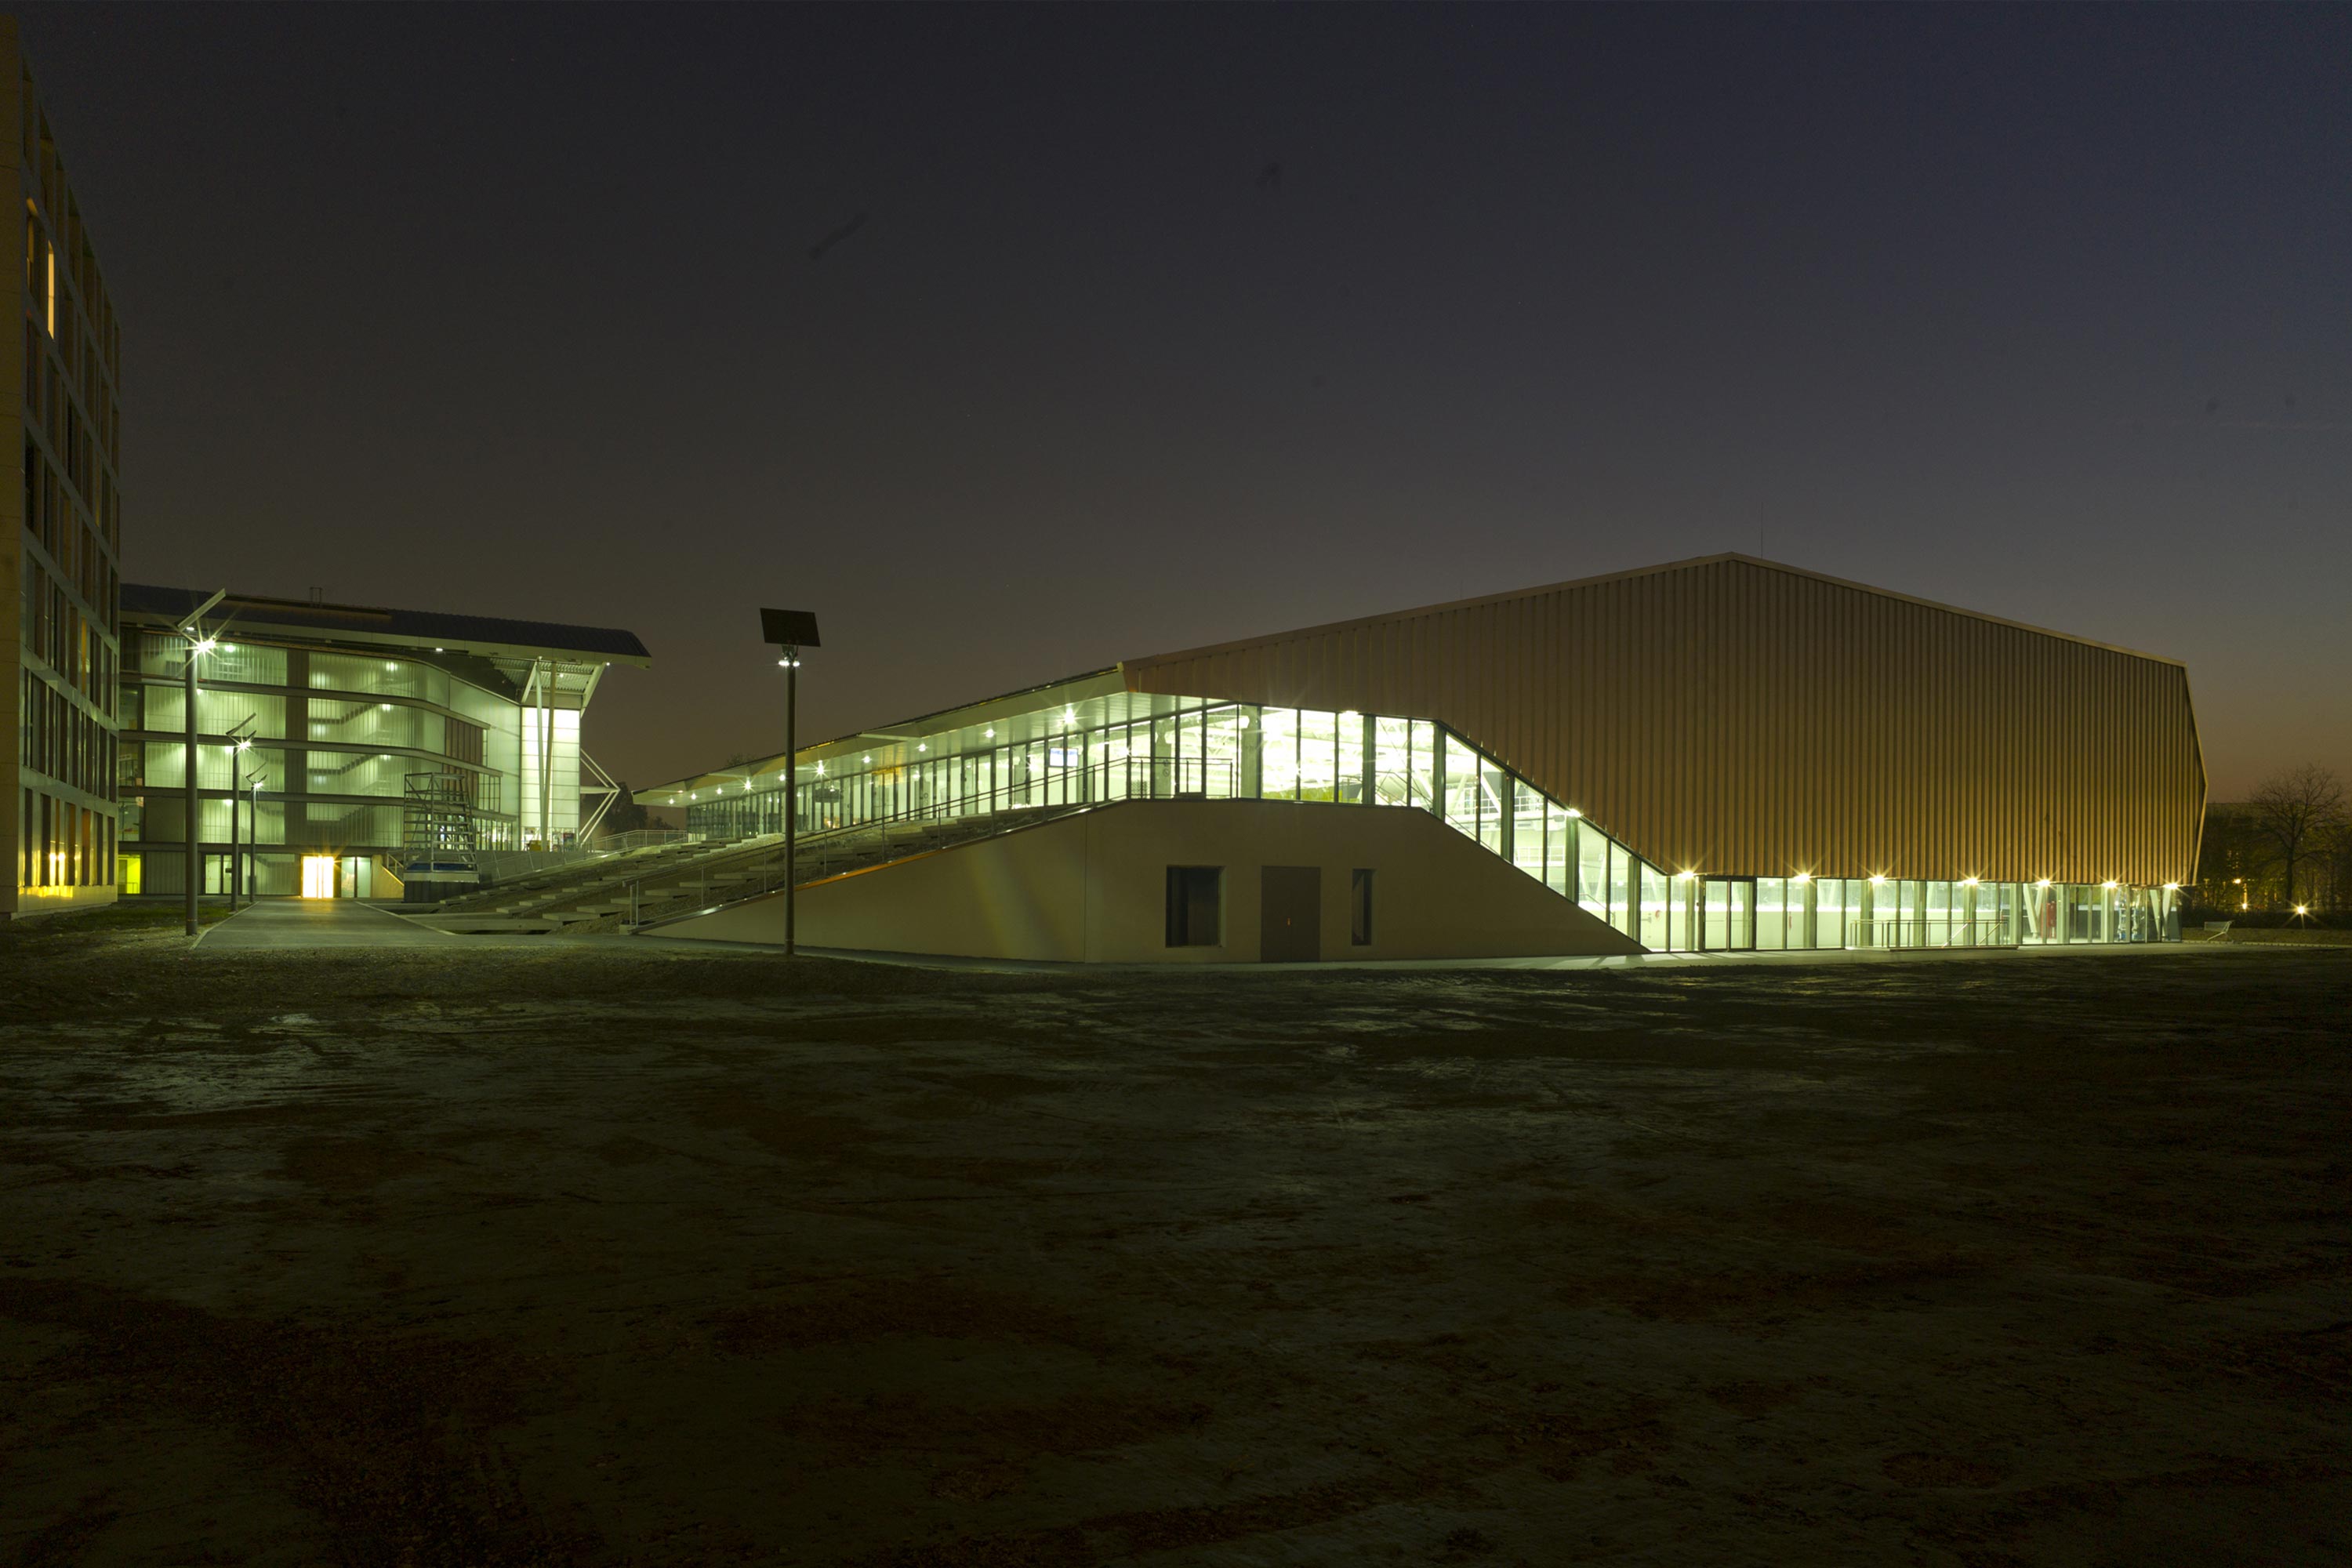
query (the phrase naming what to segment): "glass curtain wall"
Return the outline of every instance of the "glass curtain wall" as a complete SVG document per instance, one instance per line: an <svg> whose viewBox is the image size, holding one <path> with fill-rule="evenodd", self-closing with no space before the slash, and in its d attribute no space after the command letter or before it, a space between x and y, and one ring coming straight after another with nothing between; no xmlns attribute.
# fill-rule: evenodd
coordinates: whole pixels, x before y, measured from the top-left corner
<svg viewBox="0 0 2352 1568"><path fill-rule="evenodd" d="M1667 874L1439 723L1396 717L1153 697L1150 713L1101 721L1081 721L1073 708L1049 709L801 766L797 830L809 835L898 821L1049 811L1134 799L1255 799L1425 809L1511 865L1653 951L1789 950L2164 940L2175 913L2172 891L2140 888L1798 876L1717 878ZM691 832L728 837L782 832L785 795L780 775L749 773L694 793L687 810Z"/></svg>
<svg viewBox="0 0 2352 1568"><path fill-rule="evenodd" d="M1669 944L1668 878L1604 832L1437 723L1395 717L1168 699L1169 711L1086 724L1071 710L1051 710L947 732L878 753L856 753L800 767L796 830L808 835L887 822L1048 810L1134 799L1260 799L1426 809L1500 858L1644 945L1662 950ZM687 811L691 832L727 837L782 832L785 794L780 775L748 773L692 793ZM1029 739L998 739L997 729L1033 731Z"/></svg>

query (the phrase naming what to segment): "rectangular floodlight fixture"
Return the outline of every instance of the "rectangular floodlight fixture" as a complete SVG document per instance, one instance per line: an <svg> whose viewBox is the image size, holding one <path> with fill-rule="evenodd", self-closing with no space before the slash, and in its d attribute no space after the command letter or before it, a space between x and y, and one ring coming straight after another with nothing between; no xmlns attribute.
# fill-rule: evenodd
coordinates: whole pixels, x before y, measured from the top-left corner
<svg viewBox="0 0 2352 1568"><path fill-rule="evenodd" d="M812 612L797 611L764 607L761 609L763 640L773 646L794 647L813 647L820 646L816 619Z"/></svg>

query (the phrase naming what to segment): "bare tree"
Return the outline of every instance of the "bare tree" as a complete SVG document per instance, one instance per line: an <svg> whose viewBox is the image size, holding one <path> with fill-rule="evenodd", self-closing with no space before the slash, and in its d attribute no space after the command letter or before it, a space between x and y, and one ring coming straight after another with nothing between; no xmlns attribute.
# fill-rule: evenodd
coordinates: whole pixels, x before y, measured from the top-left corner
<svg viewBox="0 0 2352 1568"><path fill-rule="evenodd" d="M2255 831L2278 850L2282 863L2282 885L2286 902L2294 903L2296 861L2317 849L2321 842L2347 819L2344 784L2332 771L2314 763L2268 778L2258 786L2250 800Z"/></svg>

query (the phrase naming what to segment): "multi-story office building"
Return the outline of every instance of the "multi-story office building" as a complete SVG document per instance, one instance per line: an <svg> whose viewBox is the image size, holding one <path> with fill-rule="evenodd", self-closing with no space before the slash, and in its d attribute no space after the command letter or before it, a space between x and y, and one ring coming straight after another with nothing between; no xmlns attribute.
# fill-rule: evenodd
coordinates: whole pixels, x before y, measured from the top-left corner
<svg viewBox="0 0 2352 1568"><path fill-rule="evenodd" d="M1162 655L640 792L709 835L774 832L792 801L801 838L799 939L817 945L1060 960L1371 959L1811 948L2013 945L2157 940L2177 931L2176 893L2195 869L2206 783L2185 669L2179 663L1742 556L1722 555ZM782 928L778 898L763 893L665 922L664 935L773 942Z"/></svg>
<svg viewBox="0 0 2352 1568"><path fill-rule="evenodd" d="M583 749L582 721L607 668L650 665L646 647L631 633L607 628L228 595L203 614L204 652L181 628L209 596L192 590L129 584L121 589L127 653L121 682L121 891L127 896L184 893L188 858L190 722L185 694L188 660L196 658L195 798L200 892L228 889L233 843L242 847L243 885L265 896L400 898L406 871L421 864L462 876L481 856L567 845L591 838L616 787Z"/></svg>
<svg viewBox="0 0 2352 1568"><path fill-rule="evenodd" d="M0 498L19 503L0 546L0 709L12 721L16 742L0 766L0 841L12 870L0 888L0 917L79 908L112 900L117 886L117 812L113 802L120 527L120 330L86 224L20 49L14 18L0 17L0 124L16 130L26 237L17 302L0 313L0 425L20 433L21 485L0 488Z"/></svg>

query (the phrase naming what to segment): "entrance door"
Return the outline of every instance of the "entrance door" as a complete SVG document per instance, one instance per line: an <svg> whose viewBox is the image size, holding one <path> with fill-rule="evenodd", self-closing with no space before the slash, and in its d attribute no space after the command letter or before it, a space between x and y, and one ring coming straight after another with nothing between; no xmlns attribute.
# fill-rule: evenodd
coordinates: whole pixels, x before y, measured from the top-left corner
<svg viewBox="0 0 2352 1568"><path fill-rule="evenodd" d="M1320 909L1320 868L1265 866L1262 871L1261 960L1265 963L1314 962L1320 958L1319 914Z"/></svg>
<svg viewBox="0 0 2352 1568"><path fill-rule="evenodd" d="M1709 879L1704 884L1705 909L1701 924L1702 947L1710 951L1752 951L1755 946L1755 882L1753 879Z"/></svg>
<svg viewBox="0 0 2352 1568"><path fill-rule="evenodd" d="M306 899L331 899L335 897L338 868L336 857L329 856L307 856L302 858L302 897Z"/></svg>

